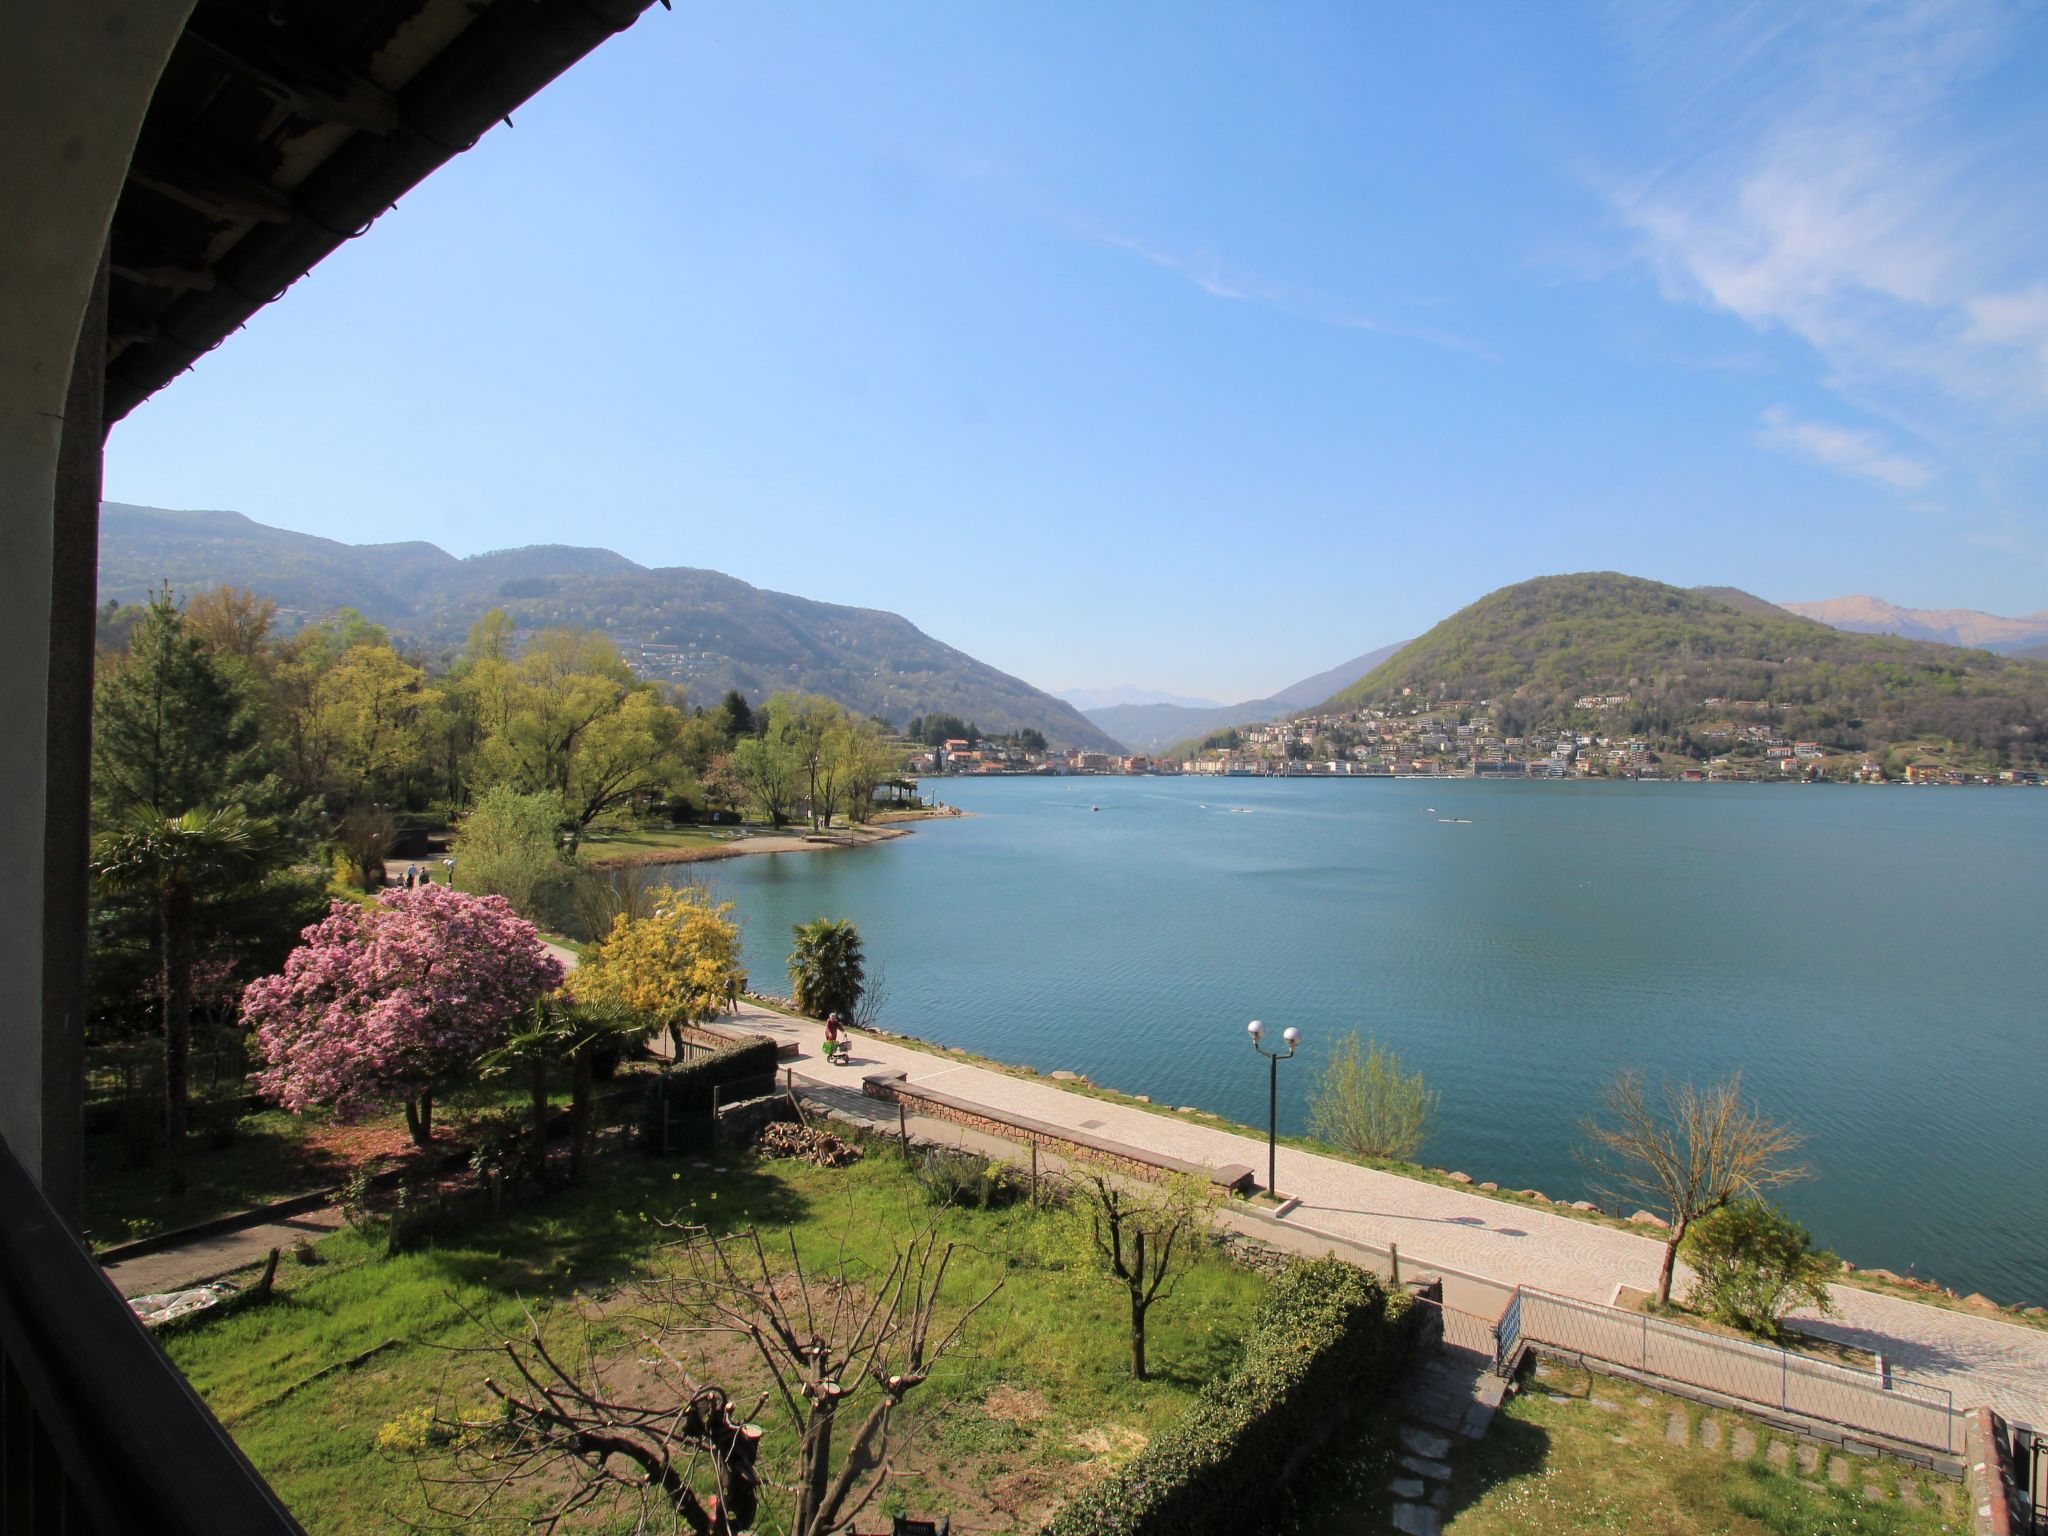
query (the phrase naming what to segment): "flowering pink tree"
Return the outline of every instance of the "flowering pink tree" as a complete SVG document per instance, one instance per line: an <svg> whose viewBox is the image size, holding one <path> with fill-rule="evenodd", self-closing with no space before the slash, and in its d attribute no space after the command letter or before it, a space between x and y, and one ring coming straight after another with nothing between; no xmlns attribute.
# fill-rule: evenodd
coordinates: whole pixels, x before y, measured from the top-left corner
<svg viewBox="0 0 2048 1536"><path fill-rule="evenodd" d="M305 930L303 944L288 956L283 973L250 983L243 995L243 1015L267 1068L255 1075L256 1086L296 1113L313 1104L330 1104L344 1120L401 1100L415 1144L429 1145L433 1095L473 1072L480 1054L505 1040L510 1025L542 995L561 985L564 968L541 945L534 925L518 917L504 897L463 894L443 885L383 892L372 909L337 900L326 919Z"/></svg>

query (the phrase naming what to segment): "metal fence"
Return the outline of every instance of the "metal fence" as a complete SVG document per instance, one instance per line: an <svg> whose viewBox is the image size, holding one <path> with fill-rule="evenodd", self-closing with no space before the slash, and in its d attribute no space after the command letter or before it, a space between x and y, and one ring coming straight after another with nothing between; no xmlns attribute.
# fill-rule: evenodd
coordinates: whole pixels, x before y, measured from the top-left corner
<svg viewBox="0 0 2048 1536"><path fill-rule="evenodd" d="M1425 1310L1424 1341L1445 1352L1470 1357L1472 1363L1488 1369L1498 1369L1502 1363L1497 1325L1494 1321L1446 1304L1427 1295L1415 1295L1412 1301Z"/></svg>
<svg viewBox="0 0 2048 1536"><path fill-rule="evenodd" d="M1514 1337L1633 1370L1648 1376L1917 1446L1954 1453L1960 1441L1960 1428L1948 1389L1844 1366L1748 1341L1717 1336L1634 1313L1523 1288L1511 1305Z"/></svg>

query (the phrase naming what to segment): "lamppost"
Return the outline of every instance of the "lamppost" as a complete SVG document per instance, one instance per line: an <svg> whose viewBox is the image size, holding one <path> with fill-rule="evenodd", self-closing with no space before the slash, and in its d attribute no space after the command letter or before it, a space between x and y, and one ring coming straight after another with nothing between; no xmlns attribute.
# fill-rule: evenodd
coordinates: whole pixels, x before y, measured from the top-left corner
<svg viewBox="0 0 2048 1536"><path fill-rule="evenodd" d="M1290 1058L1295 1052L1300 1040L1300 1031L1294 1027L1285 1028L1282 1038L1286 1046L1285 1052L1265 1048L1262 1043L1264 1025L1256 1018L1246 1026L1254 1049L1269 1060L1269 1160L1268 1193L1277 1197L1276 1170L1277 1156L1277 1069L1279 1061Z"/></svg>

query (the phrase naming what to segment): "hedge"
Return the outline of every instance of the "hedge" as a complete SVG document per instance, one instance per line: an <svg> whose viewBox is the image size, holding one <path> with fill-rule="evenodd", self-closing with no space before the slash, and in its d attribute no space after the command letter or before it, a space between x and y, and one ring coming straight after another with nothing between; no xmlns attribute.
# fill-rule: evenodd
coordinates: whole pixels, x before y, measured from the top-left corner
<svg viewBox="0 0 2048 1536"><path fill-rule="evenodd" d="M1290 1261L1282 1271L1234 1375L1209 1386L1181 1422L1159 1436L1122 1471L1075 1498L1043 1528L1043 1536L1227 1536L1260 1528L1272 1518L1281 1474L1358 1402L1390 1387L1403 1362L1411 1336L1414 1307L1405 1292L1391 1296L1375 1275L1333 1258Z"/></svg>
<svg viewBox="0 0 2048 1536"><path fill-rule="evenodd" d="M714 1104L714 1089L727 1089L742 1085L772 1085L778 1069L777 1043L768 1036L760 1037L705 1055L651 1079L642 1102L641 1133L643 1148L653 1153L661 1149L664 1110L686 1120L708 1121ZM719 1095L721 1103L733 1101L734 1094Z"/></svg>

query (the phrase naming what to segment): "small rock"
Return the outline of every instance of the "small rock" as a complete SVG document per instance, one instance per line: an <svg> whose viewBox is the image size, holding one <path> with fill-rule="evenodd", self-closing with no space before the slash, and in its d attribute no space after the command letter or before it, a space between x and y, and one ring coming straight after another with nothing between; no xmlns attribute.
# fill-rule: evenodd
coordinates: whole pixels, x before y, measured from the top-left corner
<svg viewBox="0 0 2048 1536"><path fill-rule="evenodd" d="M1388 1484L1388 1489L1397 1499L1410 1500L1420 1500L1426 1492L1426 1486L1422 1480L1410 1477L1396 1477Z"/></svg>
<svg viewBox="0 0 2048 1536"><path fill-rule="evenodd" d="M1196 1106L1178 1106L1176 1112L1184 1115L1195 1114L1199 1112Z"/></svg>
<svg viewBox="0 0 2048 1536"><path fill-rule="evenodd" d="M1059 1082L1077 1082L1083 1080L1080 1074L1068 1070L1063 1069L1052 1071L1049 1075L1051 1080Z"/></svg>
<svg viewBox="0 0 2048 1536"><path fill-rule="evenodd" d="M1441 1519L1437 1511L1421 1504L1404 1502L1395 1504L1392 1511L1392 1521L1394 1528L1405 1536L1438 1536L1441 1529Z"/></svg>
<svg viewBox="0 0 2048 1536"><path fill-rule="evenodd" d="M1916 1485L1911 1482L1902 1480L1899 1487L1899 1497L1901 1503L1910 1507L1919 1507L1923 1504Z"/></svg>
<svg viewBox="0 0 2048 1536"><path fill-rule="evenodd" d="M1874 1479L1865 1481L1862 1486L1863 1497L1870 1502L1880 1502L1886 1500L1889 1495L1882 1483Z"/></svg>
<svg viewBox="0 0 2048 1536"><path fill-rule="evenodd" d="M1700 1425L1699 1440L1702 1445L1710 1449L1719 1449L1722 1441L1722 1429L1718 1420L1710 1416L1703 1419Z"/></svg>
<svg viewBox="0 0 2048 1536"><path fill-rule="evenodd" d="M1668 1230L1670 1225L1665 1219L1653 1212L1646 1210L1638 1210L1629 1217L1630 1222Z"/></svg>
<svg viewBox="0 0 2048 1536"><path fill-rule="evenodd" d="M1445 1176L1452 1182L1464 1185L1471 1185L1474 1181L1471 1175L1460 1171L1452 1171Z"/></svg>
<svg viewBox="0 0 2048 1536"><path fill-rule="evenodd" d="M1847 1460L1841 1456L1830 1456L1827 1467L1827 1474L1830 1481L1838 1486L1847 1487L1850 1480L1849 1474L1850 1470Z"/></svg>
<svg viewBox="0 0 2048 1536"><path fill-rule="evenodd" d="M1451 1443L1447 1436L1418 1428L1412 1425L1402 1425L1399 1432L1400 1438L1407 1449L1420 1456L1440 1460L1448 1453Z"/></svg>
<svg viewBox="0 0 2048 1536"><path fill-rule="evenodd" d="M2048 1318L2048 1308L2036 1305L2031 1305L2019 1309L2022 1315L2035 1318Z"/></svg>
<svg viewBox="0 0 2048 1536"><path fill-rule="evenodd" d="M1496 1181L1481 1181L1477 1186L1480 1190L1490 1192L1499 1192L1500 1186Z"/></svg>
<svg viewBox="0 0 2048 1536"><path fill-rule="evenodd" d="M1544 1203L1550 1203L1547 1197L1540 1191L1533 1189L1524 1189L1517 1192L1523 1197Z"/></svg>
<svg viewBox="0 0 2048 1536"><path fill-rule="evenodd" d="M1408 1471L1420 1477L1434 1481L1447 1481L1451 1475L1451 1470L1445 1462L1411 1455L1402 1458L1400 1465Z"/></svg>
<svg viewBox="0 0 2048 1536"><path fill-rule="evenodd" d="M1135 1102L1149 1105L1152 1101L1149 1095L1140 1094L1133 1096Z"/></svg>
<svg viewBox="0 0 2048 1536"><path fill-rule="evenodd" d="M1769 1464L1776 1468L1783 1469L1788 1466L1790 1459L1790 1448L1784 1441L1773 1439L1768 1446L1766 1453Z"/></svg>
<svg viewBox="0 0 2048 1536"><path fill-rule="evenodd" d="M1999 1304L1981 1293L1972 1293L1962 1298L1965 1305L1993 1311L2001 1310Z"/></svg>
<svg viewBox="0 0 2048 1536"><path fill-rule="evenodd" d="M1755 1454L1756 1446L1754 1435L1746 1425L1739 1425L1733 1430L1730 1441L1730 1456L1736 1460L1747 1461Z"/></svg>
<svg viewBox="0 0 2048 1536"><path fill-rule="evenodd" d="M1590 1396L1585 1400L1587 1405L1607 1412L1620 1412L1620 1406L1616 1401L1597 1396Z"/></svg>
<svg viewBox="0 0 2048 1536"><path fill-rule="evenodd" d="M1638 1406L1649 1407L1654 1405L1654 1399L1647 1394L1638 1394L1635 1399Z"/></svg>
<svg viewBox="0 0 2048 1536"><path fill-rule="evenodd" d="M1887 1269L1879 1268L1871 1268L1860 1271L1864 1276L1881 1281L1902 1285L1907 1283L1903 1277Z"/></svg>
<svg viewBox="0 0 2048 1536"><path fill-rule="evenodd" d="M1689 1442L1690 1427L1687 1415L1682 1410L1674 1410L1668 1416L1665 1438L1668 1444L1683 1445Z"/></svg>
<svg viewBox="0 0 2048 1536"><path fill-rule="evenodd" d="M1583 1200L1571 1201L1571 1208L1584 1212L1599 1214L1599 1207L1594 1203Z"/></svg>
<svg viewBox="0 0 2048 1536"><path fill-rule="evenodd" d="M1819 1464L1819 1448L1809 1443L1801 1443L1797 1448L1797 1458L1800 1471L1808 1475L1815 1472Z"/></svg>
<svg viewBox="0 0 2048 1536"><path fill-rule="evenodd" d="M1845 1274L1853 1273L1856 1271L1856 1267L1851 1261L1843 1260L1840 1265L1840 1271Z"/></svg>

